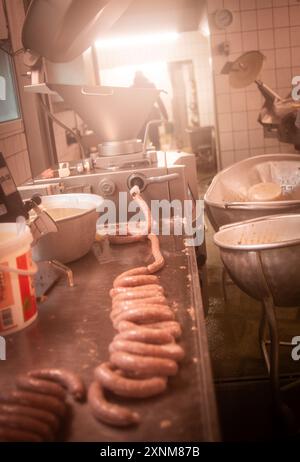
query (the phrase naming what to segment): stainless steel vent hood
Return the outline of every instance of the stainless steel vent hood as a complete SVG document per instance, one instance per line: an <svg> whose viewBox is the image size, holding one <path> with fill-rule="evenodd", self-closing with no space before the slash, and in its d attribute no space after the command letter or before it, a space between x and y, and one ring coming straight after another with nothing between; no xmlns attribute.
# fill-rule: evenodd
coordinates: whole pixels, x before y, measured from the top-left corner
<svg viewBox="0 0 300 462"><path fill-rule="evenodd" d="M32 0L28 11L25 20L22 33L22 40L24 48L53 62L68 62L74 59L84 52L100 36L106 33L127 9L132 0L90 0L86 1L80 0Z"/></svg>
<svg viewBox="0 0 300 462"><path fill-rule="evenodd" d="M69 62L77 57L93 44L96 39L104 35L106 36L143 33L170 30L178 32L197 30L204 6L204 0L92 0L85 1L80 0L32 0L24 23L22 37L24 48L31 50L35 54L41 56L53 62Z"/></svg>

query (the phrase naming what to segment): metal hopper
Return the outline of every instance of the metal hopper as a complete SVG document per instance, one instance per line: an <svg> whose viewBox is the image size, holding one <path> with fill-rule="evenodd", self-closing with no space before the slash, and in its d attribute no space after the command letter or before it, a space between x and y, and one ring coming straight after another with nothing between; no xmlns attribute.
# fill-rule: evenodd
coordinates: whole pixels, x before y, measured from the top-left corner
<svg viewBox="0 0 300 462"><path fill-rule="evenodd" d="M154 103L158 97L160 91L154 88L140 88L128 87L130 88L101 86L85 87L78 85L46 84L50 89L58 93L68 105L74 109L82 119L92 130L100 136L103 142L131 140L136 138L146 119L149 114Z"/></svg>

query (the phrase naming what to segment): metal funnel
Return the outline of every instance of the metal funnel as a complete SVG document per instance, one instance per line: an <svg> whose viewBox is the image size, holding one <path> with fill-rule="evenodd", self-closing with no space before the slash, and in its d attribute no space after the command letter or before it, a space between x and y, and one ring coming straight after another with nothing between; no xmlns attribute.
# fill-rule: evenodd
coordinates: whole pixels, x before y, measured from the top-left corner
<svg viewBox="0 0 300 462"><path fill-rule="evenodd" d="M50 89L58 93L63 99L82 119L88 126L91 129L100 136L103 142L131 140L137 138L139 131L143 126L155 102L159 95L160 91L154 88L142 88L128 87L130 88L101 86L85 87L78 85L46 84Z"/></svg>

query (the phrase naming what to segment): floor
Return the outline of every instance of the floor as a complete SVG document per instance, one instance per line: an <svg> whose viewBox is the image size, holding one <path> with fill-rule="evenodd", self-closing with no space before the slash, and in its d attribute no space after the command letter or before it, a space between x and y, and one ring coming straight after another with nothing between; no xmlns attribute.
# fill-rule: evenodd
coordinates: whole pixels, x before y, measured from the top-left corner
<svg viewBox="0 0 300 462"><path fill-rule="evenodd" d="M232 283L225 285L229 302L225 306L221 284L222 266L218 249L214 246L213 239L214 232L207 218L206 220L207 261L209 292L209 310L206 322L218 403L223 437L224 441L251 441L272 440L280 438L296 438L296 428L300 426L300 401L298 394L300 387L292 389L284 394L286 400L294 414L294 421L292 425L284 425L274 416L270 393L269 382L260 352L258 341L258 328L260 316L260 304L246 295ZM300 309L296 308L278 309L277 316L281 340L291 341L292 337L300 334ZM284 381L290 373L300 374L300 361L293 361L291 357L291 347L283 347L280 356L281 373ZM212 173L201 173L199 177L199 195L203 196L213 176Z"/></svg>

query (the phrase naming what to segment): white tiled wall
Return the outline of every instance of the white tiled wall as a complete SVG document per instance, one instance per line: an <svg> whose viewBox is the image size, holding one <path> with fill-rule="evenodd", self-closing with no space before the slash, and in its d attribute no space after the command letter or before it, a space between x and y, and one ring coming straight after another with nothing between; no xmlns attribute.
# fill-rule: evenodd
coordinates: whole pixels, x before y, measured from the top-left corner
<svg viewBox="0 0 300 462"><path fill-rule="evenodd" d="M19 133L7 134L0 134L0 151L4 154L9 168L17 185L19 185L23 183L27 180L31 178L31 171L29 161L25 136L25 135L22 129Z"/></svg>
<svg viewBox="0 0 300 462"><path fill-rule="evenodd" d="M228 76L220 74L223 65L228 61L233 61L244 52L252 50L260 50L265 56L262 72L259 78L282 96L286 96L290 90L292 76L300 74L300 3L294 0L207 0L207 7L210 21L213 68L216 95L217 117L219 129L221 167L225 167L230 164L250 156L278 152L294 152L293 146L288 144L280 143L275 139L268 139L263 137L263 129L257 121L258 113L263 103L263 99L253 83L245 89L236 90L229 87ZM213 24L213 15L216 10L222 8L227 8L233 13L233 23L225 30L217 29ZM220 54L216 47L226 40L230 45L230 53L228 57Z"/></svg>
<svg viewBox="0 0 300 462"><path fill-rule="evenodd" d="M121 48L122 49L100 49L98 55L99 67L103 84L109 84L109 78L113 73L113 69L117 68L121 69L126 67L151 63L167 63L177 61L193 60L194 68L197 85L197 93L200 116L200 122L202 126L214 124L214 114L213 91L212 79L210 61L210 50L209 39L199 31L181 33L176 42L157 45L146 45L142 47L138 47L133 50ZM164 83L158 74L156 82L154 76L151 80L160 88L166 88L170 93L168 97L162 97L171 115L171 88L166 74ZM132 84L133 75L130 82L124 82L125 85Z"/></svg>
<svg viewBox="0 0 300 462"><path fill-rule="evenodd" d="M5 156L7 163L17 185L19 185L31 178L31 171L28 152L23 123L21 119L10 122L4 122L0 123L0 150ZM21 15L20 26L11 31L11 35L13 47L14 50L21 48L21 34L23 18ZM6 1L6 7L13 4L14 19L19 25L19 15L24 12L22 0L15 0L9 4ZM5 19L3 7L5 5L0 2L0 37L5 38L7 33L7 25Z"/></svg>

